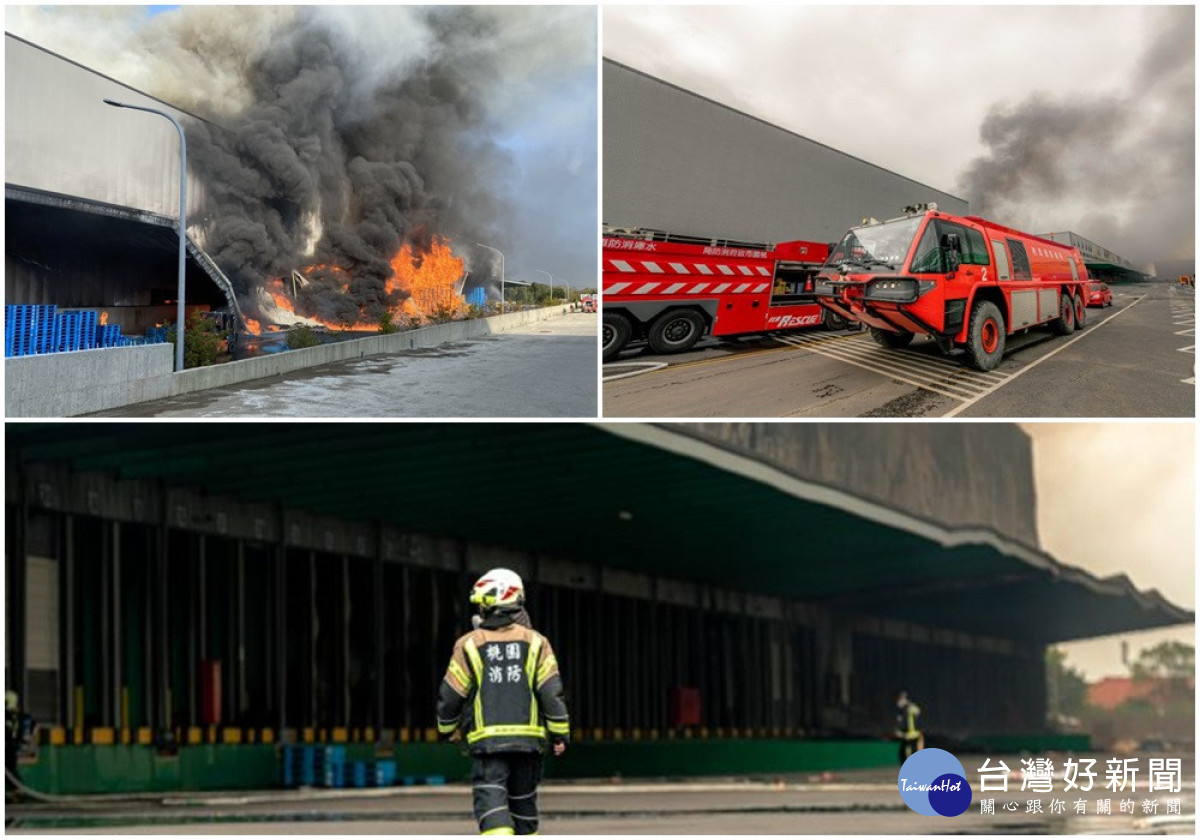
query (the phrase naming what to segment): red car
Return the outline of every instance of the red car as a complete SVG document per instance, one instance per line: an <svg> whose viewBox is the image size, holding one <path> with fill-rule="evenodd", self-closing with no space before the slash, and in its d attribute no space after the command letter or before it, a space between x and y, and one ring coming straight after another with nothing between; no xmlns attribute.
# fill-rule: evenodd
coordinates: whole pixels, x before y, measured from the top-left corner
<svg viewBox="0 0 1200 840"><path fill-rule="evenodd" d="M1113 296L1109 287L1105 283L1101 282L1092 281L1087 284L1087 306L1091 307L1096 306L1101 307L1113 305Z"/></svg>

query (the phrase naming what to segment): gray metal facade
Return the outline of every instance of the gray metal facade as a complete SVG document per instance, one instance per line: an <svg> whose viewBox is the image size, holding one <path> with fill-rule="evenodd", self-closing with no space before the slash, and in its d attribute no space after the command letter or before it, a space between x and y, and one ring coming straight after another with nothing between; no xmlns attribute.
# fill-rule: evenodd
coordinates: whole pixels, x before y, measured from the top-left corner
<svg viewBox="0 0 1200 840"><path fill-rule="evenodd" d="M16 37L5 34L5 182L9 184L117 205L178 219L179 136L168 121L154 115L114 108L103 104L104 97L163 110L184 122L194 117L138 91ZM188 182L188 217L201 212L205 191L193 175Z"/></svg>
<svg viewBox="0 0 1200 840"><path fill-rule="evenodd" d="M907 204L932 201L951 213L967 213L966 201L795 134L607 59L603 68L603 221L609 225L646 227L682 233L759 241L813 240L835 241L864 217L893 218Z"/></svg>

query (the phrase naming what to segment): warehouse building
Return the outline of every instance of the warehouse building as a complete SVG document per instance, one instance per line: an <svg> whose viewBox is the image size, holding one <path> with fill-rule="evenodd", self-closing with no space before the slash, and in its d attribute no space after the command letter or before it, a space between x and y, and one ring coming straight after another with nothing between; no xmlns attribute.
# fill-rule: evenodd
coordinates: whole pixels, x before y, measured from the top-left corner
<svg viewBox="0 0 1200 840"><path fill-rule="evenodd" d="M935 202L941 210L965 216L970 210L967 200L898 174L608 59L604 60L604 146L603 215L606 225L618 228L640 227L676 233L760 242L802 240L834 242L865 217L894 218L909 204ZM1091 276L1110 281L1146 279L1127 259L1076 233L1061 232L1042 236L1079 248Z"/></svg>
<svg viewBox="0 0 1200 840"><path fill-rule="evenodd" d="M603 65L603 217L605 224L759 242L796 240L835 241L865 217L891 218L912 203L936 202L944 211L961 214L968 212L968 201L801 136L605 58Z"/></svg>
<svg viewBox="0 0 1200 840"><path fill-rule="evenodd" d="M138 336L154 324L176 318L180 140L173 126L163 117L104 105L105 98L164 111L185 125L200 118L8 33L5 37L5 300L11 304L52 304L60 307L102 309L108 322ZM187 305L193 309L237 309L231 282L204 252L203 224L206 192L202 183L188 172Z"/></svg>
<svg viewBox="0 0 1200 840"><path fill-rule="evenodd" d="M277 783L280 743L345 743L360 756L395 755L404 775L433 773L460 778L467 766L452 746L433 743L435 691L454 639L470 627L467 592L480 571L506 565L525 576L534 623L552 638L563 669L577 744L555 771L567 775L781 772L888 764L895 750L878 735L890 727L890 701L902 686L923 700L936 737L958 745L1046 745L1043 651L1050 643L1192 621L1192 615L1120 578L1102 580L1056 561L1038 547L1029 440L1016 427L999 425L486 424L61 426L6 426L6 681L42 728L44 742L22 765L28 784L52 792L255 786Z"/></svg>

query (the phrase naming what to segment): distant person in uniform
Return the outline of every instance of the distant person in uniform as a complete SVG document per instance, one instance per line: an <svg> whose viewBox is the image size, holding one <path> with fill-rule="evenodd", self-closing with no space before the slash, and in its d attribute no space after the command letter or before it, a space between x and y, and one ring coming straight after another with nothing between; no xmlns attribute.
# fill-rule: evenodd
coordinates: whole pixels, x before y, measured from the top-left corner
<svg viewBox="0 0 1200 840"><path fill-rule="evenodd" d="M439 734L456 738L462 730L473 761L473 809L481 834L537 834L538 825L537 793L547 741L556 757L565 751L570 728L557 661L548 639L534 630L524 607L525 598L522 580L508 569L493 569L482 576L474 586L469 600L480 610L473 618L474 630L457 640L436 703Z"/></svg>
<svg viewBox="0 0 1200 840"><path fill-rule="evenodd" d="M900 691L896 700L896 713L894 735L899 743L899 760L901 764L916 751L924 749L924 736L918 727L917 722L921 714L921 708L909 698L906 691Z"/></svg>
<svg viewBox="0 0 1200 840"><path fill-rule="evenodd" d="M28 715L21 713L19 695L14 691L8 690L5 695L6 703L6 769L10 775L6 774L5 784L6 792L13 792L16 787L11 779L19 779L19 757L26 744L32 730L32 720Z"/></svg>

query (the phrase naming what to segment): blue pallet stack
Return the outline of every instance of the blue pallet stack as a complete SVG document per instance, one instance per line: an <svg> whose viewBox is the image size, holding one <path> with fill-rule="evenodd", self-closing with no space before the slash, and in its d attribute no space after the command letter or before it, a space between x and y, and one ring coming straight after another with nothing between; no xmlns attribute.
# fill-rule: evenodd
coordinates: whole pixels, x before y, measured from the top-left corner
<svg viewBox="0 0 1200 840"><path fill-rule="evenodd" d="M98 312L94 310L80 310L59 312L56 305L5 305L5 356L10 357L101 348L131 346L135 344L162 343L166 340L166 327L148 330L152 338L134 340L122 335L120 325L100 325Z"/></svg>
<svg viewBox="0 0 1200 840"><path fill-rule="evenodd" d="M318 754L322 765L320 772L325 787L340 788L345 786L346 778L346 772L345 747L323 747Z"/></svg>
<svg viewBox="0 0 1200 840"><path fill-rule="evenodd" d="M98 322L98 313L93 310L80 312L80 341L77 349L94 349L98 346L96 343L96 330Z"/></svg>
<svg viewBox="0 0 1200 840"><path fill-rule="evenodd" d="M108 348L113 347L124 346L120 325L98 325L95 331L95 346L98 348Z"/></svg>
<svg viewBox="0 0 1200 840"><path fill-rule="evenodd" d="M79 329L79 320L78 313L72 312L58 314L56 321L57 335L53 347L38 352L69 352L78 349Z"/></svg>
<svg viewBox="0 0 1200 840"><path fill-rule="evenodd" d="M284 746L282 752L282 779L284 787L315 786L317 777L316 768L316 749L310 746Z"/></svg>
<svg viewBox="0 0 1200 840"><path fill-rule="evenodd" d="M378 787L394 786L397 781L397 763L393 760L391 761L379 761L375 763L374 770L374 785Z"/></svg>

